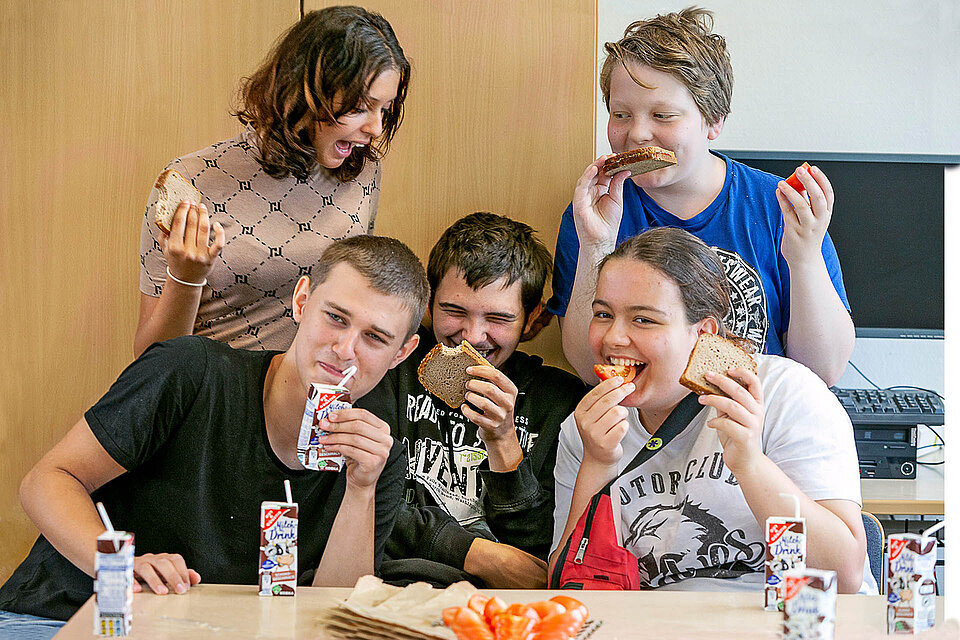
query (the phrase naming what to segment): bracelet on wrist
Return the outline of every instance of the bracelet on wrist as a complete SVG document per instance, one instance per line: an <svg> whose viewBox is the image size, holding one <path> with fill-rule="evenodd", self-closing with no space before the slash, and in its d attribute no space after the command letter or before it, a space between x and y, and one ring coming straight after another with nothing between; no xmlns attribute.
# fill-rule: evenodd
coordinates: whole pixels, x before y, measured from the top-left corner
<svg viewBox="0 0 960 640"><path fill-rule="evenodd" d="M202 287L208 284L206 277L202 282L198 283L188 282L180 279L173 275L170 270L169 266L167 266L166 269L167 276L173 280L178 283L185 286L196 287Z"/></svg>

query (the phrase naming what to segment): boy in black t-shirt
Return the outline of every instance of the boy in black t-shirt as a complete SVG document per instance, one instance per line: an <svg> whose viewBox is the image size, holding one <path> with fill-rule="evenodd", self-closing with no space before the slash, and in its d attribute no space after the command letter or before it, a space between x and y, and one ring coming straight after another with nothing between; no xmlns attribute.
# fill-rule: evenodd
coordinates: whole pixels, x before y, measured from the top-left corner
<svg viewBox="0 0 960 640"><path fill-rule="evenodd" d="M493 588L544 588L546 580L546 558L551 542L554 485L553 474L559 428L587 389L573 374L543 364L541 358L516 351L518 344L529 337L539 315L545 281L551 269L551 255L528 225L494 214L480 212L463 217L444 232L431 251L427 271L431 287L432 329L420 328L421 342L413 355L392 371L359 403L389 423L396 438L404 442L410 461L403 507L388 542L382 572L384 579L400 584L420 579L442 586L463 578ZM425 389L416 376L419 362L436 343L457 346L465 339L494 366L470 366L465 405L453 410Z"/></svg>
<svg viewBox="0 0 960 640"><path fill-rule="evenodd" d="M307 472L298 461L296 447L307 390L311 382L337 384L347 368L356 365L357 372L347 385L354 403L418 346L416 331L427 303L428 286L422 264L404 244L386 237L358 236L337 242L326 249L312 273L296 283L291 312L300 326L287 352L250 352L191 335L155 344L125 370L108 392L26 476L20 488L24 509L42 532L33 550L0 590L0 609L8 619L11 612L65 620L91 595L95 540L104 529L93 503L102 500L116 528L135 533L137 591L145 585L155 593L184 593L199 582L256 584L259 541L258 507L262 500L283 500L283 479L290 479L299 506L299 583L351 587L359 576L375 572L400 502L405 459L386 422L357 406L331 414L325 446L347 458L342 473Z"/></svg>

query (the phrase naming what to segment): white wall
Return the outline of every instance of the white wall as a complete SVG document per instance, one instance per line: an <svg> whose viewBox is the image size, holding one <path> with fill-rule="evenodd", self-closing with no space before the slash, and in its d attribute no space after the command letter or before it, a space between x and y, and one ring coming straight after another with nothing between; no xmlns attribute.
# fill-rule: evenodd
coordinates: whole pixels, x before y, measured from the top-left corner
<svg viewBox="0 0 960 640"><path fill-rule="evenodd" d="M956 0L716 0L698 4L688 0L598 0L598 74L605 42L619 39L629 22L699 4L714 12L715 31L726 38L735 77L732 111L714 148L722 150L803 152L826 153L960 155L960 126L956 125L960 95L960 3ZM609 152L605 131L607 114L598 90L597 125L597 155Z"/></svg>

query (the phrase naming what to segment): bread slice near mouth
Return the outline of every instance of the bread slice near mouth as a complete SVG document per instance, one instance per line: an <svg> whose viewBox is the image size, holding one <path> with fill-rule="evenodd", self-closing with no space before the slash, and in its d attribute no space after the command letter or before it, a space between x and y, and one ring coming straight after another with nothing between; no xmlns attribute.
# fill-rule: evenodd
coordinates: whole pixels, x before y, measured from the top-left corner
<svg viewBox="0 0 960 640"><path fill-rule="evenodd" d="M451 408L458 408L465 402L466 382L471 378L466 372L467 367L477 365L493 366L468 342L464 341L456 347L447 347L439 343L430 350L418 367L418 379L429 392L440 398Z"/></svg>
<svg viewBox="0 0 960 640"><path fill-rule="evenodd" d="M644 147L624 152L607 159L602 166L603 173L608 176L612 176L623 171L629 171L631 176L640 174L677 164L674 152L657 147Z"/></svg>

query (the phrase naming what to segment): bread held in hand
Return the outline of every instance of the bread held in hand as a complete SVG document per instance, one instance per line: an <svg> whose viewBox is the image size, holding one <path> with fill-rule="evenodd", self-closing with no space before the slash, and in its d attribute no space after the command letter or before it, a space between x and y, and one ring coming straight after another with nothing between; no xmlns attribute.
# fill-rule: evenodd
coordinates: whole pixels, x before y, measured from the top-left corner
<svg viewBox="0 0 960 640"><path fill-rule="evenodd" d="M155 224L165 233L169 234L172 228L174 215L181 202L188 200L199 204L203 195L183 176L177 171L169 169L161 173L154 186L158 191L158 197L155 210Z"/></svg>
<svg viewBox="0 0 960 640"><path fill-rule="evenodd" d="M464 341L458 347L446 347L438 342L424 358L418 368L418 378L427 390L441 399L452 408L458 408L465 402L466 384L470 377L466 372L467 367L477 365L493 366L468 342Z"/></svg>
<svg viewBox="0 0 960 640"><path fill-rule="evenodd" d="M701 333L690 355L686 368L679 380L680 384L701 395L705 394L728 395L718 387L708 382L704 374L709 370L725 376L727 371L730 367L742 367L756 373L758 367L750 354L733 341L712 333Z"/></svg>
<svg viewBox="0 0 960 640"><path fill-rule="evenodd" d="M640 174L677 164L674 152L657 147L644 147L624 152L607 159L602 166L602 172L608 176L612 176L623 171L629 171L631 176Z"/></svg>

